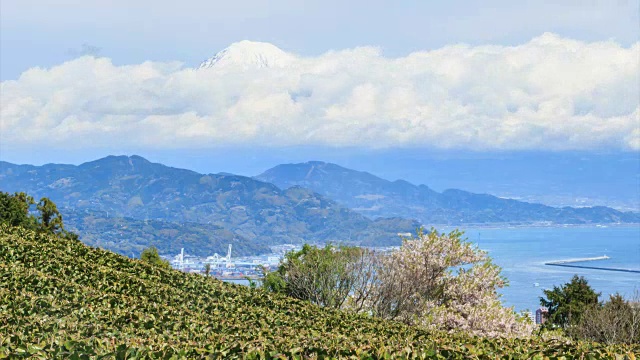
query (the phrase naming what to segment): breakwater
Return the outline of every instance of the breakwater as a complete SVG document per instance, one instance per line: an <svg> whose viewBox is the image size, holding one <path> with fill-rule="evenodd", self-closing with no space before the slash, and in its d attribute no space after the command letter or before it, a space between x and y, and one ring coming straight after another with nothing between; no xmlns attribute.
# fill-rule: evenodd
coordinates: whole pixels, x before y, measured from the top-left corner
<svg viewBox="0 0 640 360"><path fill-rule="evenodd" d="M597 257L583 258L579 258L562 260L552 261L545 264L546 265L551 265L566 264L580 262L596 261L601 260L606 260L611 258L605 255L603 256Z"/></svg>
<svg viewBox="0 0 640 360"><path fill-rule="evenodd" d="M617 268L611 267L594 266L584 265L579 265L575 263L581 263L593 261L604 260L610 259L611 258L605 255L604 256L587 258L582 258L572 259L553 261L545 263L545 265L575 268L600 270L609 271L625 272L630 273L640 273L640 270L636 269Z"/></svg>

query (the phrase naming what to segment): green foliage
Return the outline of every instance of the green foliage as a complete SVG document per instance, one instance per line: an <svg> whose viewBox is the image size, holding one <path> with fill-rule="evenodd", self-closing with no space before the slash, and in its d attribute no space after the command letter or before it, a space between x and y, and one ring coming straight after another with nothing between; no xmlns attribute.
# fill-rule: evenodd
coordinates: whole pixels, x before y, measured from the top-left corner
<svg viewBox="0 0 640 360"><path fill-rule="evenodd" d="M573 327L569 328L569 334L574 338L590 340L608 344L623 343L631 344L634 343L640 343L640 305L638 295L635 302L628 301L619 294L610 295L609 300L603 304L596 304L587 308L579 322Z"/></svg>
<svg viewBox="0 0 640 360"><path fill-rule="evenodd" d="M358 247L326 245L323 249L306 243L301 250L288 252L277 270L266 275L262 286L268 290L284 294L302 300L306 300L321 306L339 309L344 305L357 282L357 276L352 265L360 258L365 250Z"/></svg>
<svg viewBox="0 0 640 360"><path fill-rule="evenodd" d="M19 226L28 229L33 229L57 234L70 239L78 239L78 235L65 231L62 216L58 210L56 204L48 198L43 197L37 205L36 209L39 213L38 218L30 213L32 206L37 204L32 197L23 192L16 193L12 194L0 192L0 222L12 226Z"/></svg>
<svg viewBox="0 0 640 360"><path fill-rule="evenodd" d="M64 227L61 215L55 203L49 199L44 196L37 205L37 209L40 213L39 222L41 227L46 230L53 233L57 233L63 231Z"/></svg>
<svg viewBox="0 0 640 360"><path fill-rule="evenodd" d="M166 260L162 259L159 254L157 248L152 246L143 250L140 257L143 261L159 266L163 268L169 269L171 268L170 263Z"/></svg>
<svg viewBox="0 0 640 360"><path fill-rule="evenodd" d="M283 277L284 269L280 265L276 271L269 271L263 267L263 271L262 284L263 289L269 292L282 294L286 294L286 287L287 285L285 280Z"/></svg>
<svg viewBox="0 0 640 360"><path fill-rule="evenodd" d="M10 193L0 192L0 222L7 224L10 226L20 226L31 229L35 228L36 222L35 218L29 214L30 207L35 204L34 199L23 192L11 195Z"/></svg>
<svg viewBox="0 0 640 360"><path fill-rule="evenodd" d="M0 225L0 358L143 359L198 359L202 358L247 359L336 359L513 359L634 359L640 348L638 344L608 346L595 343L571 341L544 341L540 339L492 339L434 332L352 313L326 309L301 301L261 290L225 283L195 274L187 274L134 260L47 233Z"/></svg>
<svg viewBox="0 0 640 360"><path fill-rule="evenodd" d="M548 308L548 318L545 323L545 327L559 327L564 328L579 323L583 314L587 308L598 303L598 297L601 293L596 293L589 285L585 278L574 275L570 282L559 287L555 286L550 290L544 290L545 297L540 297L540 304Z"/></svg>

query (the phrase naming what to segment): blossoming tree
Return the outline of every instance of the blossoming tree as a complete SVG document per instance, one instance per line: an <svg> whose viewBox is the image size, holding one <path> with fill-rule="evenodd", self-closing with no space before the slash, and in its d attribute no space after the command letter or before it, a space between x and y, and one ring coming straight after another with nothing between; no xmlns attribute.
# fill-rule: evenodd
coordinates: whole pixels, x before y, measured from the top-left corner
<svg viewBox="0 0 640 360"><path fill-rule="evenodd" d="M441 330L458 331L487 336L525 336L531 333L533 326L528 319L518 316L512 308L503 307L497 289L506 286L506 279L502 277L500 267L492 263L487 253L462 239L462 232L456 230L448 234L439 233L433 229L429 232L419 231L416 237L404 240L400 248L377 258L376 278L372 283L369 307L372 314L381 317Z"/></svg>

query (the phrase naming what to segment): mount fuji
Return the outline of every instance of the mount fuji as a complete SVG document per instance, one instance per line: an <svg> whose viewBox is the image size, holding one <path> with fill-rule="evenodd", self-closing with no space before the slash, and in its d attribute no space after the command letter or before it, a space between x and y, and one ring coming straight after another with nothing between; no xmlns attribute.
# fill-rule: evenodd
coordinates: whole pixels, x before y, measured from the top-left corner
<svg viewBox="0 0 640 360"><path fill-rule="evenodd" d="M212 57L204 61L200 64L199 69L211 69L232 68L246 70L264 68L284 68L290 66L296 58L294 55L288 53L269 43L244 40L232 44Z"/></svg>

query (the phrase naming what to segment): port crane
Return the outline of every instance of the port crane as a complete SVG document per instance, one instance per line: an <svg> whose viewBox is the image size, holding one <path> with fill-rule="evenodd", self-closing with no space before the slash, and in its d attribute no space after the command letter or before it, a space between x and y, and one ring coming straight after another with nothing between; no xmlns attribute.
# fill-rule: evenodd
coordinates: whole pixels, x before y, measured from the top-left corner
<svg viewBox="0 0 640 360"><path fill-rule="evenodd" d="M218 253L214 253L214 255L207 258L207 262L212 263L214 266L219 267L224 263L226 268L230 268L233 267L233 263L231 262L232 244L229 244L227 253L224 257L219 255Z"/></svg>

